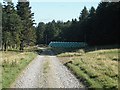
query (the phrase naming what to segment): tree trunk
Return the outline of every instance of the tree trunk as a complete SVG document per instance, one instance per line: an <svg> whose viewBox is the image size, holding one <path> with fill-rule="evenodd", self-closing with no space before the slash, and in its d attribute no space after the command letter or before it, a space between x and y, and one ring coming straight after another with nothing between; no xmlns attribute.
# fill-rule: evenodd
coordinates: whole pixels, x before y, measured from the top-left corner
<svg viewBox="0 0 120 90"><path fill-rule="evenodd" d="M23 40L21 40L20 45L20 50L23 51L24 49L24 45Z"/></svg>
<svg viewBox="0 0 120 90"><path fill-rule="evenodd" d="M7 51L7 44L5 42L4 47L4 51Z"/></svg>

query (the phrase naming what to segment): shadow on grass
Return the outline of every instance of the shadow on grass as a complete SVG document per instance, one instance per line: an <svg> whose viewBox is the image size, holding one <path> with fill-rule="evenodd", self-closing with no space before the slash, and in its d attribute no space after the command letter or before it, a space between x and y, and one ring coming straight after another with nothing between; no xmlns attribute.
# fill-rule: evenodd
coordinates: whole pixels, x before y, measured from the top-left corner
<svg viewBox="0 0 120 90"><path fill-rule="evenodd" d="M120 46L118 45L108 45L104 46L89 46L81 48L51 48L51 49L54 53L56 55L63 53L70 52L78 52L79 49L80 51L80 49L84 51L85 53L94 51L101 50L106 49L104 50L111 49L116 49L120 48Z"/></svg>
<svg viewBox="0 0 120 90"><path fill-rule="evenodd" d="M85 53L86 52L88 52L100 50L106 49L104 50L111 49L119 49L120 47L119 45L106 45L102 46L89 46L84 48Z"/></svg>
<svg viewBox="0 0 120 90"><path fill-rule="evenodd" d="M51 49L55 55L57 55L63 53L70 52L74 52L79 49L81 48L51 48Z"/></svg>

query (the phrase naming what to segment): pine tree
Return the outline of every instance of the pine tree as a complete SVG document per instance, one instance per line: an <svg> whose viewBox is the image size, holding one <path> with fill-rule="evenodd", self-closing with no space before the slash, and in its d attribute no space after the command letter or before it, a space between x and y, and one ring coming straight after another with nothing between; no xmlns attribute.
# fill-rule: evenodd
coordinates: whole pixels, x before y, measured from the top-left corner
<svg viewBox="0 0 120 90"><path fill-rule="evenodd" d="M37 44L43 44L44 42L44 37L45 25L43 22L40 22L37 27L36 30L37 42Z"/></svg>
<svg viewBox="0 0 120 90"><path fill-rule="evenodd" d="M95 16L96 11L94 7L91 7L90 11L89 9L89 13L88 17L91 18Z"/></svg>
<svg viewBox="0 0 120 90"><path fill-rule="evenodd" d="M46 28L44 32L44 41L47 43L45 44L49 44L49 43L54 37L54 33L55 27L53 23L50 22L46 24Z"/></svg>
<svg viewBox="0 0 120 90"><path fill-rule="evenodd" d="M31 7L29 6L30 4L27 0L23 0L25 1L23 3L22 0L18 0L17 8L17 12L18 14L21 18L23 26L23 31L21 33L21 37L20 50L24 50L23 49L25 45L30 45L34 43L35 41L35 37L36 39L35 34L35 30L33 25L34 25L33 21L34 23L33 16L34 15L31 11Z"/></svg>
<svg viewBox="0 0 120 90"><path fill-rule="evenodd" d="M85 8L81 11L79 19L80 21L81 22L85 20L85 17L86 19L89 13L86 7L83 7Z"/></svg>
<svg viewBox="0 0 120 90"><path fill-rule="evenodd" d="M19 36L22 29L21 20L19 16L18 16L16 11L12 2L4 2L5 4L3 7L2 19L3 33L3 42L4 50L7 50L8 45L10 47L14 47L12 48L17 47L18 47L20 40Z"/></svg>

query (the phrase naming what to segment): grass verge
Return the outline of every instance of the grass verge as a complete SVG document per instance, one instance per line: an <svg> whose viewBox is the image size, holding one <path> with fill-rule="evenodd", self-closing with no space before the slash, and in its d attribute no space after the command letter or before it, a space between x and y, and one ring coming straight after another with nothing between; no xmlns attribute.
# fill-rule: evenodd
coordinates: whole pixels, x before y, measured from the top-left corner
<svg viewBox="0 0 120 90"><path fill-rule="evenodd" d="M2 60L2 88L9 88L11 84L12 84L23 69L37 56L37 54L33 52L20 52L10 51L6 51L8 52L3 52L2 55L3 59Z"/></svg>
<svg viewBox="0 0 120 90"><path fill-rule="evenodd" d="M81 70L79 70L81 69L73 64L68 63L67 65L73 72L77 77L78 79L79 77L80 81L82 81L87 87L94 88L101 88L101 84L100 86L99 83L90 78L88 78L90 77L86 74Z"/></svg>
<svg viewBox="0 0 120 90"><path fill-rule="evenodd" d="M60 58L62 57L66 58L61 61L66 63L63 63L74 73L76 77L82 81L85 86L89 88L105 88L114 89L118 88L118 63L119 59L118 55L120 52L118 49L103 49L105 50L101 50L86 52L86 53L81 50L77 50L72 52L67 52L58 54L59 59ZM69 57L71 58L68 58Z"/></svg>

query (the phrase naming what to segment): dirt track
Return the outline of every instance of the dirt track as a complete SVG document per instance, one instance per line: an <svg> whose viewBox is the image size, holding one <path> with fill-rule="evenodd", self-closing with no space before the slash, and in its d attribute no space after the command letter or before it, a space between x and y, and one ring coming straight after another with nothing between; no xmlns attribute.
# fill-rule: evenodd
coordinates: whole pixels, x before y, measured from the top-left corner
<svg viewBox="0 0 120 90"><path fill-rule="evenodd" d="M42 55L37 56L37 58L31 62L18 78L16 80L12 86L10 87L15 88L78 88L82 87L79 82L70 72L65 66L61 64L57 57L53 55L52 51L48 50L45 50L42 54Z"/></svg>

